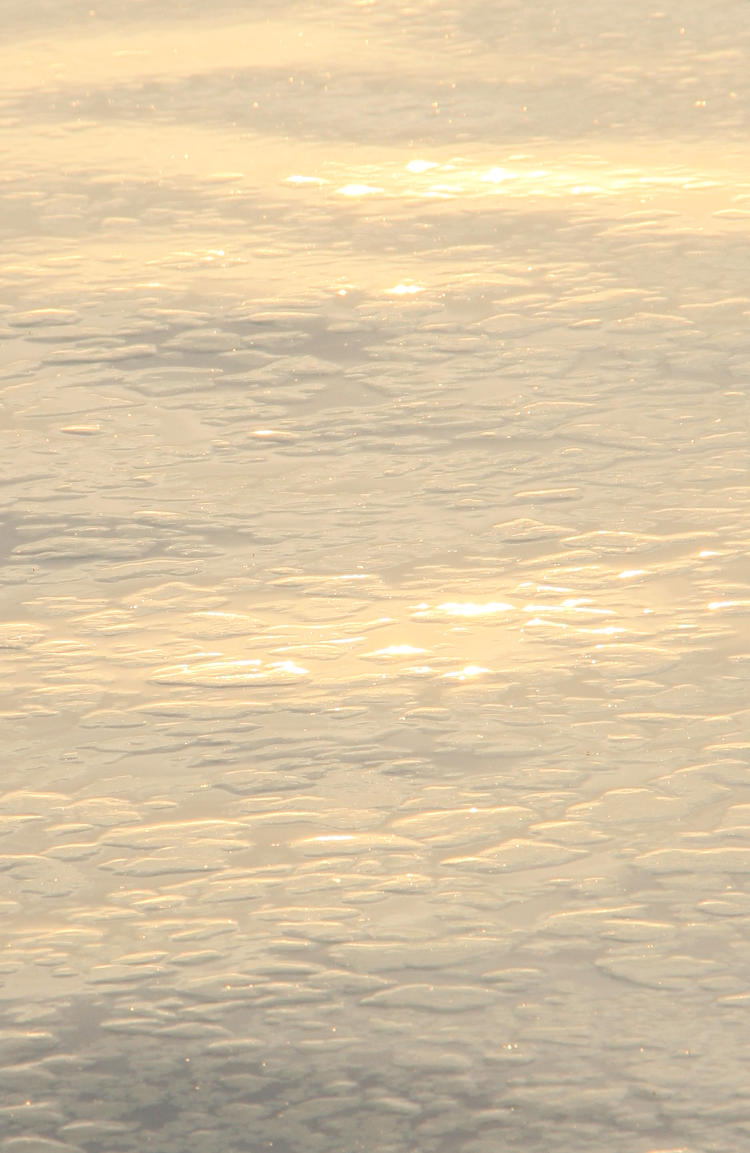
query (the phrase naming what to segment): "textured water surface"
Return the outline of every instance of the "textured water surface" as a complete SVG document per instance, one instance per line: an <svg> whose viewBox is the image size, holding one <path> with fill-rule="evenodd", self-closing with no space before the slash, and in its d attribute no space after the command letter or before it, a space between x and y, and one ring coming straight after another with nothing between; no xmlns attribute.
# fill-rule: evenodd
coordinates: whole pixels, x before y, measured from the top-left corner
<svg viewBox="0 0 750 1153"><path fill-rule="evenodd" d="M748 401L750 210L746 8L734 0L720 9L486 4L355 2L261 6L103 3L74 13L34 0L11 18L0 93L0 235L1 602L0 658L0 1152L5 1153L298 1153L572 1153L607 1150L734 1153L748 1142L750 963L750 518Z"/></svg>

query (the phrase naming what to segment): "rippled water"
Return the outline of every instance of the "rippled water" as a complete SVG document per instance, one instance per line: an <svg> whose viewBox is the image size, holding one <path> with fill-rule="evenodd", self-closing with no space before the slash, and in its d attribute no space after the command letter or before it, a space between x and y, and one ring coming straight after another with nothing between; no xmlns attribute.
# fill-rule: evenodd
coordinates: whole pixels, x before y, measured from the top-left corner
<svg viewBox="0 0 750 1153"><path fill-rule="evenodd" d="M30 0L10 18L0 87L2 522L0 862L0 1140L1 1153L256 1153L421 1153L736 1152L748 1140L750 853L750 520L748 396L750 209L746 5L615 6L382 0L262 5L154 3L63 6Z"/></svg>

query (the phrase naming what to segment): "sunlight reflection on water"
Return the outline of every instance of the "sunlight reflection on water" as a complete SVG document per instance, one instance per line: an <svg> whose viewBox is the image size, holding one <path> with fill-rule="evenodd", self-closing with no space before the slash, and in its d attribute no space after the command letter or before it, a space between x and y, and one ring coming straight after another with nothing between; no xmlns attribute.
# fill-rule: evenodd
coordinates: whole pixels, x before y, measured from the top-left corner
<svg viewBox="0 0 750 1153"><path fill-rule="evenodd" d="M74 13L34 0L9 15L0 91L2 266L0 273L1 530L0 711L0 1073L3 1119L0 1153L230 1151L557 1153L665 1147L732 1153L744 1147L748 885L748 545L746 356L748 204L745 12L736 0L707 14L692 0L674 17L638 2L617 16L588 1L574 7L337 0L325 13L304 1L263 19L232 4L101 4Z"/></svg>

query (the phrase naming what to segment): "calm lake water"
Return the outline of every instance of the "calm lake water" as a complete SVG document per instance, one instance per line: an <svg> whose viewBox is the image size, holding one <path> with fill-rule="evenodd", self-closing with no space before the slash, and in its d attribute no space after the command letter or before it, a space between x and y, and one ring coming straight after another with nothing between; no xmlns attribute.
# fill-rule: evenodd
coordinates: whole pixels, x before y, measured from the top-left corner
<svg viewBox="0 0 750 1153"><path fill-rule="evenodd" d="M2 511L0 542L0 1153L604 1153L736 1153L750 1141L750 528L748 362L750 351L750 35L747 4L629 4L357 0L264 4L30 0L7 15L0 92L0 388Z"/></svg>

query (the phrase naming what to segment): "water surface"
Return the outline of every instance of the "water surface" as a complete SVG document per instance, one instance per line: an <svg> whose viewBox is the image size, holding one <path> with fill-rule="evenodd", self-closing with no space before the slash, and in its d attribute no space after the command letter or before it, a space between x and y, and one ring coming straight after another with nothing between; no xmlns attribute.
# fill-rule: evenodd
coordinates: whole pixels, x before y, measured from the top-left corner
<svg viewBox="0 0 750 1153"><path fill-rule="evenodd" d="M254 6L114 2L68 11L34 0L9 20L1 93L0 400L3 426L0 847L0 1150L4 1153L317 1151L399 1153L737 1151L747 1138L748 926L750 922L748 353L750 200L746 7L552 5L364 2Z"/></svg>

